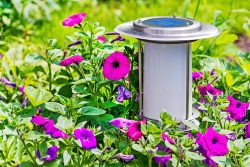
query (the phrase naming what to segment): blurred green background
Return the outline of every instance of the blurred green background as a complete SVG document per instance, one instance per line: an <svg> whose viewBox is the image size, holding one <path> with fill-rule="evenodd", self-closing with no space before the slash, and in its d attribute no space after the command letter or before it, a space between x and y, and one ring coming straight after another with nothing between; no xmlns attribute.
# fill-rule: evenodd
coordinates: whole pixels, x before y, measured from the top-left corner
<svg viewBox="0 0 250 167"><path fill-rule="evenodd" d="M74 30L71 28L63 27L61 23L63 19L72 14L82 12L87 13L87 19L100 22L108 31L113 31L115 26L121 23L148 16L172 16L175 12L178 16L194 18L200 21L216 25L222 31L226 30L229 33L250 35L250 0L24 0L1 0L0 5L0 30L0 46L5 47L6 42L12 42L13 40L17 40L16 37L20 37L28 43L38 43L47 38L56 38L61 46L65 46L65 36L71 34Z"/></svg>

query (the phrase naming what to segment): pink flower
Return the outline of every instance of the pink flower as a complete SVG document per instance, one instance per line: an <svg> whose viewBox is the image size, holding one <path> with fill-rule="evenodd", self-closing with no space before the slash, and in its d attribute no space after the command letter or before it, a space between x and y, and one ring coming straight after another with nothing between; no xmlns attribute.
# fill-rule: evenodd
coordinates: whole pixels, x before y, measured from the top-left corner
<svg viewBox="0 0 250 167"><path fill-rule="evenodd" d="M192 75L192 79L195 83L198 79L201 79L204 75L204 73L202 72L193 72Z"/></svg>
<svg viewBox="0 0 250 167"><path fill-rule="evenodd" d="M82 62L84 60L82 56L78 55L74 55L76 56L72 56L68 58L66 58L60 62L60 65L63 66L69 66L73 64L78 64Z"/></svg>
<svg viewBox="0 0 250 167"><path fill-rule="evenodd" d="M207 86L198 86L198 89L201 95L203 96L207 95L207 92L213 95L214 96L218 96L222 94L222 91L215 88L211 85L209 84L205 85Z"/></svg>
<svg viewBox="0 0 250 167"><path fill-rule="evenodd" d="M174 142L168 135L168 134L163 132L161 135L163 140L165 141L166 139L170 144L174 144Z"/></svg>
<svg viewBox="0 0 250 167"><path fill-rule="evenodd" d="M80 13L78 14L74 14L70 16L63 20L62 25L65 26L71 27L77 25L81 23L84 18L85 20L86 14L87 13Z"/></svg>
<svg viewBox="0 0 250 167"><path fill-rule="evenodd" d="M127 130L126 135L133 141L138 141L143 135L143 134L140 129L140 125L145 122L141 121L137 121L133 123L132 123Z"/></svg>
<svg viewBox="0 0 250 167"><path fill-rule="evenodd" d="M123 78L129 73L130 69L130 62L128 58L128 57L125 56L123 52L114 52L104 60L103 69L103 73L104 77L109 79L112 80L117 80L117 81Z"/></svg>
<svg viewBox="0 0 250 167"><path fill-rule="evenodd" d="M250 138L250 123L247 123L246 128L246 129L245 132L246 130L245 134L245 138Z"/></svg>
<svg viewBox="0 0 250 167"><path fill-rule="evenodd" d="M228 99L230 103L228 107L226 109L226 113L227 111L230 115L230 119L231 118L238 122L242 121L246 116L246 112L249 106L249 103L248 102L246 103L241 102L235 99L231 96L228 96Z"/></svg>
<svg viewBox="0 0 250 167"><path fill-rule="evenodd" d="M104 43L105 41L106 43L106 38L103 36L98 36L97 40L100 42Z"/></svg>
<svg viewBox="0 0 250 167"><path fill-rule="evenodd" d="M199 150L202 155L207 158L209 158L212 156L222 156L226 155L229 151L227 147L227 144L228 140L226 136L220 134L213 129L213 127L209 127L205 133L204 134L198 133L195 135L199 138L196 139L196 142L199 146Z"/></svg>
<svg viewBox="0 0 250 167"><path fill-rule="evenodd" d="M128 127L133 123L137 121L132 120L130 120L123 118L116 118L110 121L109 122L109 123L121 129L125 129L123 128Z"/></svg>

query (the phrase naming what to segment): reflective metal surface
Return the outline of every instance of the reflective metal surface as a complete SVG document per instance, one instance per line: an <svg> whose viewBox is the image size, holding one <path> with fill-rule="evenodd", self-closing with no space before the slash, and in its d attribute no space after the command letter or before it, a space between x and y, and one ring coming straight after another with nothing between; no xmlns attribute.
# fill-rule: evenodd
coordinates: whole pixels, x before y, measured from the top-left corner
<svg viewBox="0 0 250 167"><path fill-rule="evenodd" d="M143 18L133 21L121 24L115 28L115 31L121 34L133 37L141 40L155 42L176 43L181 42L185 42L194 41L200 39L213 37L219 35L219 30L214 26L199 22L193 19L179 18L159 16L160 17L151 17Z"/></svg>

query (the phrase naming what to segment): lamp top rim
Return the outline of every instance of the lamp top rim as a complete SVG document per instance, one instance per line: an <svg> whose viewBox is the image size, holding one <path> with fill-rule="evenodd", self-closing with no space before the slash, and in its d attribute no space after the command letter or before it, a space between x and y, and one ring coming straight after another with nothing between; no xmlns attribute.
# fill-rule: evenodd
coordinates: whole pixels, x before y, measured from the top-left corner
<svg viewBox="0 0 250 167"><path fill-rule="evenodd" d="M185 42L194 41L200 39L208 38L217 36L221 32L214 26L197 21L193 19L187 18L164 16L155 16L151 17L141 18L134 21L127 22L119 25L115 28L115 31L121 34L139 39L144 41L161 42Z"/></svg>

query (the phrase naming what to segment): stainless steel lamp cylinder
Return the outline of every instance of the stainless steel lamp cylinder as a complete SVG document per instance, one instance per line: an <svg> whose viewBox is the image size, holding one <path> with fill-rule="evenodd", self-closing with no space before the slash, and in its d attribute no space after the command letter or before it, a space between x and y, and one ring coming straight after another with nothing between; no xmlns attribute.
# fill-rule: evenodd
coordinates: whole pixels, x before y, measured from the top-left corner
<svg viewBox="0 0 250 167"><path fill-rule="evenodd" d="M140 105L141 113L146 117L150 119L159 120L161 111L166 111L173 117L180 121L195 118L194 114L192 111L192 80L191 76L192 70L191 42L200 39L212 37L218 35L219 31L216 27L196 21L197 20L182 18L160 16L158 17L152 17L139 19L134 21L121 24L115 28L116 32L139 39L139 71ZM144 41L144 51L142 56L142 41Z"/></svg>
<svg viewBox="0 0 250 167"><path fill-rule="evenodd" d="M191 84L191 58L190 47L189 43L167 44L162 44L149 42L145 42L144 45L143 70L143 114L145 117L158 120L162 111L166 111L172 116L178 120L182 120L189 119L192 115L192 105L191 101L192 97L191 92L192 89Z"/></svg>

